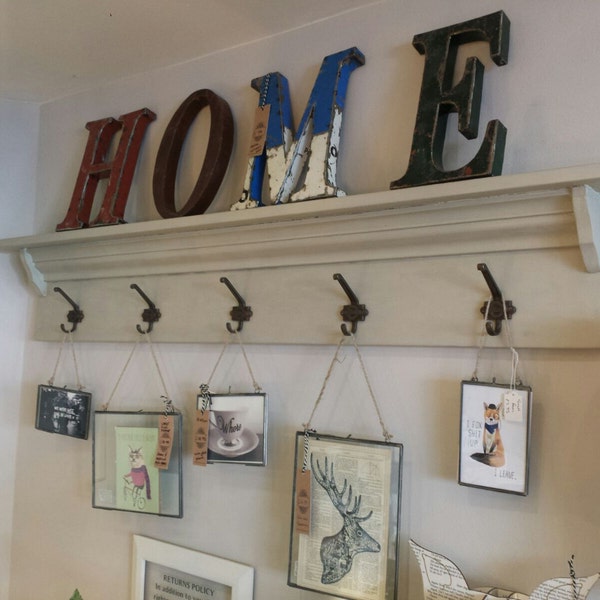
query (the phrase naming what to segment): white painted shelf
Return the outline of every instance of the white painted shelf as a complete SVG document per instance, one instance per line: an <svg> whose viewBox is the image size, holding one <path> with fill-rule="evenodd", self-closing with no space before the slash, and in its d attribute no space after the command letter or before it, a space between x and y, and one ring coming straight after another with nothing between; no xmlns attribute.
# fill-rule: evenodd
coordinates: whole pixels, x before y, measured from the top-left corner
<svg viewBox="0 0 600 600"><path fill-rule="evenodd" d="M518 308L511 323L516 345L523 347L600 347L600 275L599 247L600 243L600 164L527 174L496 177L253 209L0 240L0 252L20 252L30 280L38 291L35 331L36 340L58 340L70 306L51 287L59 285L80 305L86 316L75 334L80 341L128 341L137 337L135 327L146 304L128 285L137 282L164 315L154 328L153 340L171 342L221 342L226 334L224 324L235 301L218 277L227 275L255 312L244 328L244 339L250 343L334 343L339 337L340 309L348 300L332 274L341 271L370 314L359 326L360 343L382 345L474 346L480 329L479 309L490 293L475 264L485 261L503 292Z"/></svg>

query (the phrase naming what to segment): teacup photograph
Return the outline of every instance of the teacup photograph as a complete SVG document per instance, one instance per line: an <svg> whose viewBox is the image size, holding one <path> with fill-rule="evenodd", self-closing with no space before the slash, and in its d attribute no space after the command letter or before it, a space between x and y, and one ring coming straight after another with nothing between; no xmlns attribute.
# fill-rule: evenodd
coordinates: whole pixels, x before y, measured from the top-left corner
<svg viewBox="0 0 600 600"><path fill-rule="evenodd" d="M224 447L229 449L240 448L243 442L244 427L247 420L248 409L244 408L231 410L224 410L212 409L210 417L210 424L217 430L219 437L218 443Z"/></svg>
<svg viewBox="0 0 600 600"><path fill-rule="evenodd" d="M266 465L267 455L267 395L262 393L252 393L248 394L211 394L211 400L209 424L207 463L231 463L261 466ZM203 397L198 396L198 408L202 407Z"/></svg>

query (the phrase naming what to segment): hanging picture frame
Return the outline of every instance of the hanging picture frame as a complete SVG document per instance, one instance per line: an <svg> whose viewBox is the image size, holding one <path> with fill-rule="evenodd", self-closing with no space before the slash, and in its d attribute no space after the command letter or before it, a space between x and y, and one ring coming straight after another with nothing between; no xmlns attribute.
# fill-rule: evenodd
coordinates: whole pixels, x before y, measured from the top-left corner
<svg viewBox="0 0 600 600"><path fill-rule="evenodd" d="M88 439L92 397L91 393L49 385L40 384L38 388L35 428L39 430L81 439Z"/></svg>
<svg viewBox="0 0 600 600"><path fill-rule="evenodd" d="M133 538L131 596L132 600L154 600L158 598L186 598L192 600L253 600L254 569L249 566L214 556L134 534Z"/></svg>
<svg viewBox="0 0 600 600"><path fill-rule="evenodd" d="M207 463L230 463L254 466L265 466L267 462L267 394L262 393L210 394L211 406L210 410L207 459ZM203 395L197 395L197 409L202 409Z"/></svg>
<svg viewBox="0 0 600 600"><path fill-rule="evenodd" d="M398 584L397 567L403 445L310 433L308 437L307 467L310 471L310 522L309 533L299 533L296 525L296 510L306 510L298 491L297 478L294 485L288 585L349 599L362 600L390 600L396 597ZM305 456L305 433L299 431L296 435L295 472L302 471Z"/></svg>
<svg viewBox="0 0 600 600"><path fill-rule="evenodd" d="M460 452L459 460L458 481L460 485L468 486L527 496L528 490L530 429L532 402L532 389L526 386L514 386L474 381L462 381L461 401Z"/></svg>
<svg viewBox="0 0 600 600"><path fill-rule="evenodd" d="M181 518L183 514L182 473L182 415L177 412L169 413L173 423L171 453L167 468L156 468L155 460L162 432L160 424L165 412L144 412L96 411L94 415L93 438L93 508L117 510Z"/></svg>

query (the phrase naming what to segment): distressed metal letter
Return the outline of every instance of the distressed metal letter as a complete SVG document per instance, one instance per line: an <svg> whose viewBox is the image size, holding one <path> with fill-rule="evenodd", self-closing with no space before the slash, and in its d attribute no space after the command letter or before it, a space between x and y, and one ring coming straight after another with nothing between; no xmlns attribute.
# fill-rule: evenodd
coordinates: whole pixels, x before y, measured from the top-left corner
<svg viewBox="0 0 600 600"><path fill-rule="evenodd" d="M269 169L269 202L276 204L295 201L346 195L337 185L337 161L343 112L350 74L365 62L364 54L354 47L324 58L294 139L290 97L287 79L277 71L252 80L251 86L259 92L259 106L270 105L270 109L265 147L261 155L250 157L245 179L243 194L239 202L232 206L232 210L263 206L262 193L265 167Z"/></svg>
<svg viewBox="0 0 600 600"><path fill-rule="evenodd" d="M123 222L125 209L143 137L149 124L156 119L156 114L145 108L120 116L119 119L107 118L86 123L86 127L90 132L72 197L65 219L56 226L56 231L79 229L84 227L114 224ZM109 178L106 192L98 215L94 221L90 223L90 217L98 180ZM113 161L107 161L107 156L113 136L121 129L122 133Z"/></svg>
<svg viewBox="0 0 600 600"><path fill-rule="evenodd" d="M390 184L391 189L494 175L500 175L502 168L507 129L499 120L493 120L488 123L484 139L477 154L467 165L452 171L443 171L442 157L448 113L458 112L458 129L468 139L475 139L478 134L484 67L476 57L468 58L462 80L452 87L458 45L475 41L489 42L491 58L499 66L506 65L508 57L510 23L504 12L500 11L489 15L448 27L416 35L413 39L413 45L419 53L426 56L420 98L407 174Z"/></svg>
<svg viewBox="0 0 600 600"><path fill-rule="evenodd" d="M233 117L228 103L210 90L202 89L191 94L181 105L175 113L168 125L158 150L153 177L153 193L156 208L163 218L170 218L204 213L214 198L226 173L233 147ZM184 141L195 118L206 107L210 108L211 120L208 144L202 168L195 185L185 205L178 211L175 206L175 186L179 161Z"/></svg>

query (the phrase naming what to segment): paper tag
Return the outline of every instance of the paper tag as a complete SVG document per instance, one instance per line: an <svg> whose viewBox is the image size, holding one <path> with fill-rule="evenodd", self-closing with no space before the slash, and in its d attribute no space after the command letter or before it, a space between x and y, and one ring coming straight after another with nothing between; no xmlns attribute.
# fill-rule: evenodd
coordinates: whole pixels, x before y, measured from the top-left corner
<svg viewBox="0 0 600 600"><path fill-rule="evenodd" d="M523 422L523 399L520 393L515 390L511 390L503 394L503 406L504 418L508 421Z"/></svg>
<svg viewBox="0 0 600 600"><path fill-rule="evenodd" d="M254 119L249 155L251 157L261 155L265 146L270 110L270 105L267 104L256 108Z"/></svg>
<svg viewBox="0 0 600 600"><path fill-rule="evenodd" d="M299 469L296 476L295 497L295 528L296 532L310 534L311 503L311 474L310 470L303 471Z"/></svg>
<svg viewBox="0 0 600 600"><path fill-rule="evenodd" d="M208 442L209 420L210 412L207 408L205 411L197 410L196 415L193 432L194 449L193 450L193 464L197 466L207 466L207 460Z"/></svg>
<svg viewBox="0 0 600 600"><path fill-rule="evenodd" d="M174 433L174 420L172 416L165 415L161 415L159 419L159 437L154 466L159 469L168 469L169 465Z"/></svg>

